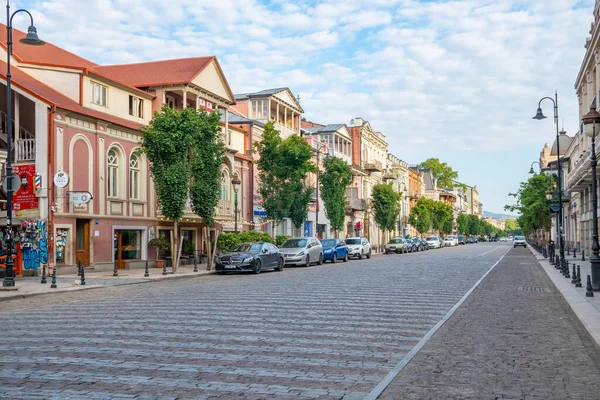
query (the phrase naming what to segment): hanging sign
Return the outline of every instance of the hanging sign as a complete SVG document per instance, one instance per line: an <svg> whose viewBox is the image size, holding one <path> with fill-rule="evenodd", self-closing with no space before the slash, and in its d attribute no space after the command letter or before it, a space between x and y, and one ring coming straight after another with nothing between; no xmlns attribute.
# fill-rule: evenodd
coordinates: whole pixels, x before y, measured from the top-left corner
<svg viewBox="0 0 600 400"><path fill-rule="evenodd" d="M38 209L38 197L36 196L34 184L35 171L36 169L34 164L28 164L26 165L22 165L14 166L13 169L14 174L18 176L19 189L14 193L13 202L13 208L15 211L32 209ZM14 182L14 176L13 178L13 184Z"/></svg>
<svg viewBox="0 0 600 400"><path fill-rule="evenodd" d="M55 185L59 188L63 188L67 186L69 182L69 177L67 173L60 171L54 175L54 176L53 180Z"/></svg>
<svg viewBox="0 0 600 400"><path fill-rule="evenodd" d="M83 191L81 192L70 192L69 194L70 202L72 202L76 204L87 204L92 198L91 192Z"/></svg>

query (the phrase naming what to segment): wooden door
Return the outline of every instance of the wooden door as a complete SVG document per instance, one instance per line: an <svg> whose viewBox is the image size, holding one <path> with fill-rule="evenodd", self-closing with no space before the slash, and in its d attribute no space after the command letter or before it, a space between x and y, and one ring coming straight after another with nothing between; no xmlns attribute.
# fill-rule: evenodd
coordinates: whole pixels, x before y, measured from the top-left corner
<svg viewBox="0 0 600 400"><path fill-rule="evenodd" d="M76 219L76 262L81 264L83 266L89 266L90 262L90 221L88 220Z"/></svg>
<svg viewBox="0 0 600 400"><path fill-rule="evenodd" d="M124 269L125 267L125 262L122 257L123 250L122 247L122 232L120 231L116 231L116 241L115 248L117 249L115 258L117 263L117 267L120 269Z"/></svg>

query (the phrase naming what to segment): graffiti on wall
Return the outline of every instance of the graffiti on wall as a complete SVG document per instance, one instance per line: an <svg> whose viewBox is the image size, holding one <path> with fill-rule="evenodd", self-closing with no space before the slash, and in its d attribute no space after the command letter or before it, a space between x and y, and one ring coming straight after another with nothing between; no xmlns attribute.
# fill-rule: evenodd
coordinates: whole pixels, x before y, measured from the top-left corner
<svg viewBox="0 0 600 400"><path fill-rule="evenodd" d="M17 236L18 241L21 243L23 264L23 268L26 270L37 270L42 262L42 264L47 264L48 260L48 244L46 230L46 222L38 218L37 222L24 221L21 229Z"/></svg>

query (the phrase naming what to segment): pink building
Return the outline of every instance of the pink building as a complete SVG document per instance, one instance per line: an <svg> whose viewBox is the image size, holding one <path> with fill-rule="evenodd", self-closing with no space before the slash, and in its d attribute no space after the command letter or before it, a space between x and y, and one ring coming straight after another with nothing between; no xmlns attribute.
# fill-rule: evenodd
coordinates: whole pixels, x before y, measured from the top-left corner
<svg viewBox="0 0 600 400"><path fill-rule="evenodd" d="M41 178L41 185L35 190L36 205L25 203L29 210L15 208L17 218L36 225L48 232L48 262L63 266L82 265L108 269L116 262L120 268L140 267L148 260L155 260L154 249L146 245L150 239L159 235L171 236L173 224L161 218L145 156L137 154L140 128L149 123L153 114L165 104L177 108L190 107L222 112L222 135L228 151L223 164L221 196L216 212L216 224L209 230L233 230L234 211L231 178L237 174L243 182L238 195L239 229L248 229L252 218L251 171L252 162L248 134L242 124L230 127L228 108L236 102L218 61L214 56L120 65L100 66L51 44L34 48L18 43L24 33L14 29L13 67L13 98L15 165L36 172ZM200 236L203 227L198 218L188 209L183 219L180 233L184 240L184 251L191 254L203 247ZM56 186L52 179L59 172L70 177L65 187ZM3 131L6 123L6 106L0 99L0 125ZM6 135L3 144L0 140L0 161L6 160ZM0 98L6 89L5 76L0 73ZM6 71L5 54L0 59L0 71ZM30 263L34 270L43 260L43 253L39 262ZM5 37L0 36L0 45L5 47ZM84 197L85 192L92 196L88 203Z"/></svg>

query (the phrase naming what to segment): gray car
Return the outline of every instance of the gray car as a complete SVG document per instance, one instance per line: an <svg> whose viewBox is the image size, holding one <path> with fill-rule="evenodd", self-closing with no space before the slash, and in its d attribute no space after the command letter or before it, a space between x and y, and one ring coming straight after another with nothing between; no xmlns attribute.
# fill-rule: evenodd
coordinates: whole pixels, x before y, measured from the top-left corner
<svg viewBox="0 0 600 400"><path fill-rule="evenodd" d="M320 241L314 237L299 237L295 238L291 238L285 241L278 249L284 254L285 265L297 265L310 266L311 263L316 263L321 266L323 259L323 250Z"/></svg>

